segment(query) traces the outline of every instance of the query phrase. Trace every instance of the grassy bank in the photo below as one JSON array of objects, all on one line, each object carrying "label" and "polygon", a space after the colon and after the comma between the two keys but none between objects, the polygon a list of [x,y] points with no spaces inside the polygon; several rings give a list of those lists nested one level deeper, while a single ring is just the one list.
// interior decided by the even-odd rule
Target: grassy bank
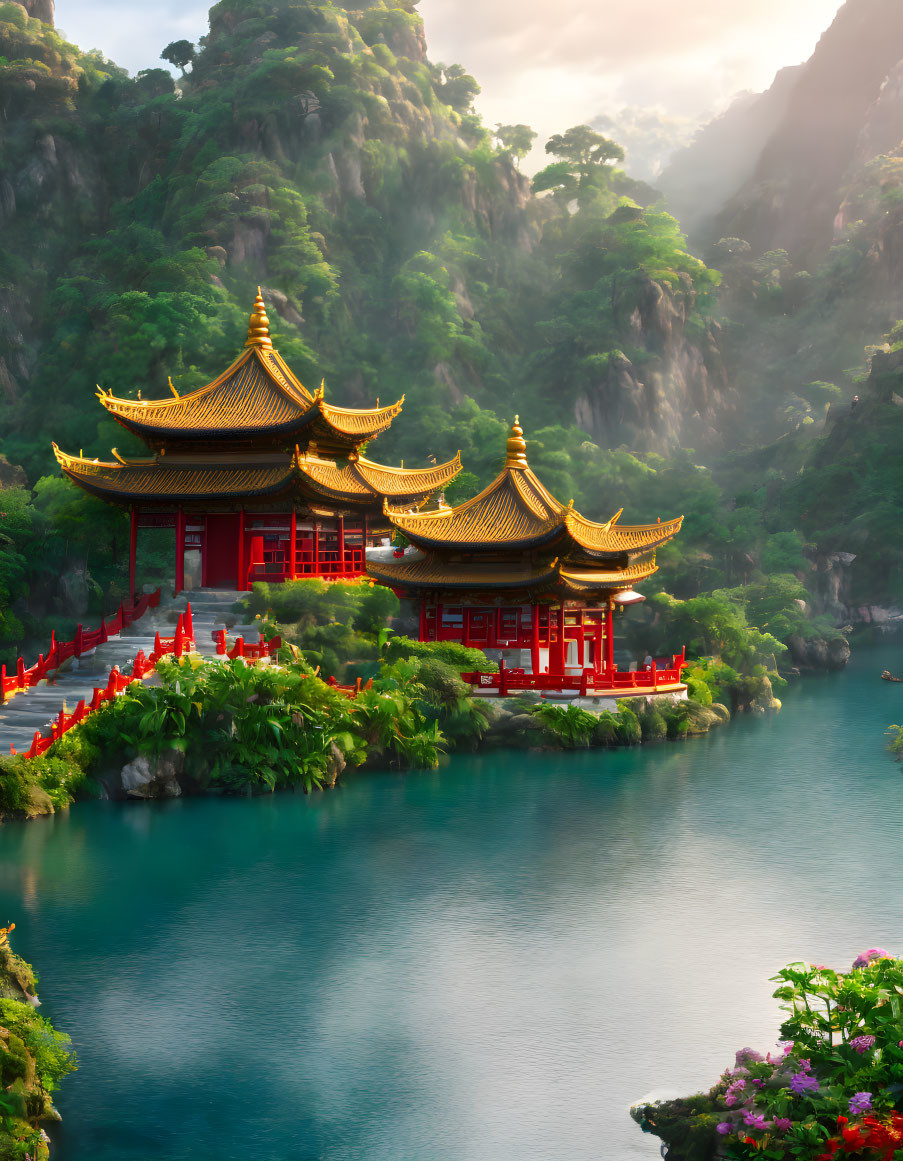
[{"label": "grassy bank", "polygon": [[51,1099],[64,1076],[78,1066],[68,1037],[56,1031],[49,1022],[36,1011],[36,978],[32,967],[13,952],[9,942],[10,929],[0,929],[0,1161],[26,1158],[30,1161],[45,1161],[48,1156],[48,1140],[42,1125],[60,1119]]}]

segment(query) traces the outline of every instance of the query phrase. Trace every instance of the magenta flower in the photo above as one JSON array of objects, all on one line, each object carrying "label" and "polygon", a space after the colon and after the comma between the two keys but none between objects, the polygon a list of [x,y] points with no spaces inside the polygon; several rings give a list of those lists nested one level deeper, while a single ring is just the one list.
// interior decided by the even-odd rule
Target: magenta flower
[{"label": "magenta flower", "polygon": [[775,1130],[783,1133],[789,1131],[792,1126],[792,1122],[789,1118],[775,1117],[772,1123]]},{"label": "magenta flower", "polygon": [[806,1073],[811,1072],[811,1061],[807,1058],[803,1058],[798,1061],[799,1067],[799,1071]]},{"label": "magenta flower", "polygon": [[866,967],[874,960],[885,958],[893,958],[890,953],[885,950],[876,948],[872,948],[862,953],[857,957],[852,966],[853,970]]},{"label": "magenta flower", "polygon": [[764,1058],[761,1054],[752,1049],[747,1047],[737,1051],[735,1057],[735,1065],[739,1067],[752,1063],[762,1062]]},{"label": "magenta flower", "polygon": [[768,1128],[771,1123],[766,1121],[763,1114],[756,1114],[751,1111],[744,1112],[744,1123],[751,1128],[760,1130],[764,1130]]},{"label": "magenta flower", "polygon": [[903,1049],[903,1040],[902,1040],[898,1042],[898,1047],[902,1049]]},{"label": "magenta flower", "polygon": [[855,1116],[864,1114],[870,1111],[872,1106],[872,1094],[869,1092],[859,1092],[849,1099],[849,1110],[851,1115]]},{"label": "magenta flower", "polygon": [[730,1122],[719,1122],[716,1127],[717,1132],[722,1135],[726,1135],[732,1132],[732,1126]]},{"label": "magenta flower", "polygon": [[790,1079],[790,1087],[791,1091],[798,1095],[808,1092],[817,1092],[819,1089],[819,1081],[813,1076],[802,1073],[797,1073]]},{"label": "magenta flower", "polygon": [[784,1041],[782,1042],[778,1042],[777,1047],[781,1049],[784,1056],[786,1056],[792,1052],[795,1046],[794,1041]]},{"label": "magenta flower", "polygon": [[849,1044],[859,1055],[863,1054],[874,1046],[876,1037],[873,1035],[863,1035],[850,1040]]}]

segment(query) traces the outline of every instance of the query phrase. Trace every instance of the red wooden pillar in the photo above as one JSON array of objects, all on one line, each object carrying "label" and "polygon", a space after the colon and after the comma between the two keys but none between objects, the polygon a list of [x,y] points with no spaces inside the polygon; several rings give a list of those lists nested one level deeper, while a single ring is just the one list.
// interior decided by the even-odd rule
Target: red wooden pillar
[{"label": "red wooden pillar", "polygon": [[340,566],[340,573],[343,575],[347,572],[345,538],[345,527],[344,516],[338,516],[338,523],[339,558]]},{"label": "red wooden pillar", "polygon": [[470,646],[471,642],[471,617],[472,611],[469,606],[464,606],[462,611],[463,615],[462,622],[462,643],[466,646]]},{"label": "red wooden pillar", "polygon": [[[554,647],[550,646],[550,664],[549,669],[550,673],[559,676],[564,676],[566,654],[565,637],[565,622],[564,605],[563,601],[558,605],[557,616],[557,640]],[[550,629],[551,627],[551,609],[550,611]]]},{"label": "red wooden pillar", "polygon": [[239,591],[246,591],[246,581],[244,565],[245,514],[244,508],[242,507],[239,514],[239,524],[237,550],[237,587]]},{"label": "red wooden pillar", "polygon": [[578,640],[578,664],[583,668],[585,663],[585,611],[581,609],[579,613]]},{"label": "red wooden pillar", "polygon": [[319,557],[319,546],[320,526],[318,521],[313,520],[313,576],[320,576]]},{"label": "red wooden pillar", "polygon": [[130,537],[129,574],[129,594],[130,600],[134,601],[136,584],[136,560],[137,538],[137,511],[135,507],[131,508]]},{"label": "red wooden pillar", "polygon": [[427,640],[426,631],[426,602],[424,598],[421,597],[419,615],[419,639],[422,643]]},{"label": "red wooden pillar", "polygon": [[208,514],[205,513],[203,517],[204,532],[203,530],[201,582],[203,587],[207,587],[209,580],[209,523]]},{"label": "red wooden pillar", "polygon": [[366,513],[362,519],[362,547],[364,555],[364,561],[366,558],[366,549],[368,546],[368,525]]},{"label": "red wooden pillar", "polygon": [[614,668],[614,662],[613,655],[614,651],[613,632],[613,606],[611,601],[608,601],[605,631],[605,667],[610,673]]},{"label": "red wooden pillar", "polygon": [[296,579],[296,556],[297,524],[296,511],[294,505],[291,512],[290,533],[290,545],[289,550],[290,554],[289,567],[289,579],[293,580]]},{"label": "red wooden pillar", "polygon": [[538,604],[532,604],[532,629],[531,652],[531,663],[532,671],[534,675],[538,674],[540,669],[540,635],[539,616],[540,610]]},{"label": "red wooden pillar", "polygon": [[440,603],[437,603],[435,607],[435,635],[434,640],[438,641],[441,640],[443,610],[444,606]]},{"label": "red wooden pillar", "polygon": [[184,512],[180,504],[177,511],[176,530],[175,594],[180,593],[184,587],[184,563],[185,519]]}]

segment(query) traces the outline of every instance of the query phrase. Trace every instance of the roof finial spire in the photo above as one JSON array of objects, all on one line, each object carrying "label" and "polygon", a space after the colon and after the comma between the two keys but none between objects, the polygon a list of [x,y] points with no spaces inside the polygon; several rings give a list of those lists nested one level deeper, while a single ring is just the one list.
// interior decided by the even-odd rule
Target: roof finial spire
[{"label": "roof finial spire", "polygon": [[519,424],[519,416],[515,416],[515,420],[507,444],[506,468],[524,469],[528,467],[526,456],[526,442],[523,437],[523,431]]},{"label": "roof finial spire", "polygon": [[258,289],[249,323],[248,336],[246,343],[246,348],[257,347],[264,349],[273,349],[273,344],[270,336],[269,323],[260,286]]}]

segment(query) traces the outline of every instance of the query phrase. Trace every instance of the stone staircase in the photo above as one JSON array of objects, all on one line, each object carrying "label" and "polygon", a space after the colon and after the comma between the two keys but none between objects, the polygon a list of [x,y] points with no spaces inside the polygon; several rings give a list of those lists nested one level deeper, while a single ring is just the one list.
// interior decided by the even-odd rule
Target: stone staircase
[{"label": "stone staircase", "polygon": [[[227,618],[234,620],[233,606],[242,594],[236,591],[201,589],[178,597],[150,610],[137,622],[90,653],[69,661],[56,673],[53,680],[17,694],[0,707],[0,754],[8,754],[12,745],[18,753],[29,750],[36,731],[49,734],[49,724],[64,708],[71,713],[81,699],[90,700],[95,686],[104,686],[114,665],[128,673],[139,650],[148,655],[153,651],[155,633],[171,638],[179,611],[183,613],[190,599],[197,651],[206,656],[214,656],[216,651],[212,636],[214,628],[222,628]],[[259,631],[256,626],[237,624],[228,630],[230,638],[240,635],[257,642]]]}]

